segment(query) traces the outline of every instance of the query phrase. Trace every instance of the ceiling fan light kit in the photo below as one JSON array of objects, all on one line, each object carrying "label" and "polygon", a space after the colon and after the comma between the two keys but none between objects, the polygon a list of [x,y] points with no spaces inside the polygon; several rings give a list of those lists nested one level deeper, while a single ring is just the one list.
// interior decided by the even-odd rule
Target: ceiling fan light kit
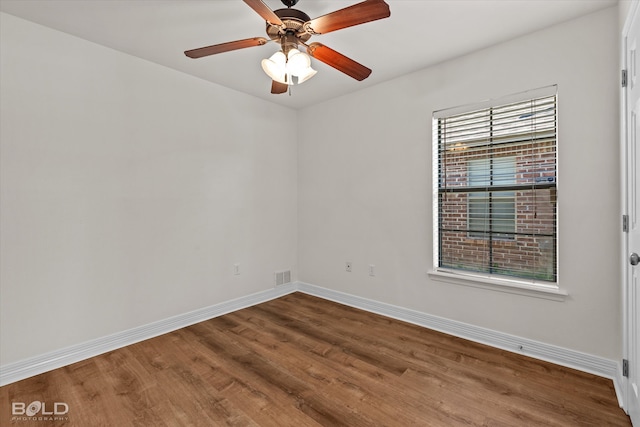
[{"label": "ceiling fan light kit", "polygon": [[318,72],[310,67],[310,59],[308,55],[294,48],[289,51],[286,56],[282,51],[278,51],[268,59],[263,59],[261,63],[263,70],[271,79],[283,84],[292,85],[301,83],[313,77]]},{"label": "ceiling fan light kit", "polygon": [[[371,73],[371,69],[320,43],[305,43],[313,36],[389,17],[390,11],[388,4],[383,0],[367,0],[313,19],[303,12],[292,8],[299,0],[281,0],[287,8],[273,11],[261,0],[242,0],[265,20],[267,37],[280,44],[280,50],[267,59],[261,61],[262,70],[272,79],[271,94],[285,93],[290,85],[304,83],[318,72],[312,68],[310,56],[359,81],[365,80]],[[191,58],[199,58],[229,51],[268,44],[268,40],[262,36],[185,51],[185,55]],[[305,46],[307,53],[299,51],[299,46]]]}]

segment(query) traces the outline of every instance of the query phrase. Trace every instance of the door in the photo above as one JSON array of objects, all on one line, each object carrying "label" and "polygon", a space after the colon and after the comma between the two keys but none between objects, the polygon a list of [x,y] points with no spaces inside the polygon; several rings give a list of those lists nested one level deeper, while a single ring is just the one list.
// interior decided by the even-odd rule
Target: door
[{"label": "door", "polygon": [[626,137],[623,144],[623,156],[625,164],[623,180],[625,213],[627,217],[627,231],[624,235],[625,260],[624,265],[625,326],[626,334],[625,352],[628,360],[628,380],[626,386],[626,408],[635,426],[640,426],[640,270],[640,204],[640,138],[640,79],[638,75],[640,52],[636,51],[640,44],[640,8],[633,6],[625,29],[626,35],[624,44],[627,79],[626,91],[624,96],[625,108]]}]

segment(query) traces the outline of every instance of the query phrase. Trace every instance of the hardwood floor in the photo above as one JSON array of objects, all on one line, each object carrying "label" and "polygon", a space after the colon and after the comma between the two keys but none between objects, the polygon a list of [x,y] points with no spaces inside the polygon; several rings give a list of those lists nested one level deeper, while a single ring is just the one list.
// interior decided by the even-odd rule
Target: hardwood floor
[{"label": "hardwood floor", "polygon": [[[618,406],[613,386],[610,380],[475,343],[303,294],[297,293],[232,313],[0,388],[0,425],[111,426],[412,426],[631,426],[629,419]],[[37,401],[45,402],[45,412],[53,412],[55,401],[68,404],[68,413],[57,416],[63,420],[27,421],[22,414],[12,421],[12,403]]]}]

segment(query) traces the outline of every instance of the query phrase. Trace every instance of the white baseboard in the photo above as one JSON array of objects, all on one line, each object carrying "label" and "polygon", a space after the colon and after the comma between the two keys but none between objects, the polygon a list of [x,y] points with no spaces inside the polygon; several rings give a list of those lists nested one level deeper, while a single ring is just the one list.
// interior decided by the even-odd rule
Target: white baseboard
[{"label": "white baseboard", "polygon": [[301,282],[296,282],[204,308],[139,327],[6,365],[0,367],[0,386],[14,382],[55,369],[129,345],[173,331],[199,322],[277,298],[290,293],[298,291],[360,309],[407,322],[455,336],[593,374],[612,380],[620,403],[622,381],[621,370],[618,362],[584,353],[511,335],[480,327],[340,292]]},{"label": "white baseboard", "polygon": [[221,303],[124,331],[23,360],[5,365],[0,366],[0,386],[11,383],[83,360],[120,348],[225,314],[277,298],[296,291],[297,287],[296,282]]},{"label": "white baseboard", "polygon": [[584,353],[488,329],[380,302],[336,291],[306,283],[299,282],[297,287],[298,291],[353,307],[410,323],[469,340],[567,367],[611,379],[613,382],[620,406],[622,407],[621,371],[619,362]]}]

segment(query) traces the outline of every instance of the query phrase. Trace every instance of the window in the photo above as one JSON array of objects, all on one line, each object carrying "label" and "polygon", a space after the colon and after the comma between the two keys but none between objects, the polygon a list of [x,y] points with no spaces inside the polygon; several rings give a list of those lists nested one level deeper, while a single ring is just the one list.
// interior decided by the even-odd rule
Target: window
[{"label": "window", "polygon": [[[479,238],[494,238],[513,239],[515,230],[515,195],[513,191],[504,191],[491,193],[483,192],[470,193],[468,197],[468,209],[467,224],[470,237]],[[485,187],[493,183],[497,185],[509,185],[515,184],[515,157],[510,156],[494,159],[477,159],[469,160],[467,174],[469,187]]]},{"label": "window", "polygon": [[556,87],[554,86],[481,104],[434,112],[434,267],[438,271],[487,276],[500,280],[548,283],[557,281],[556,160]]}]

